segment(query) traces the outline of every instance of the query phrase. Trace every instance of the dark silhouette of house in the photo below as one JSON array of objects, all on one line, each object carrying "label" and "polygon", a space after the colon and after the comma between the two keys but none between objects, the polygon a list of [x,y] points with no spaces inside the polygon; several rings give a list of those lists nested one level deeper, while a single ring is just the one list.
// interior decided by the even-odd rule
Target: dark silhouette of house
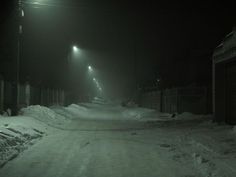
[{"label": "dark silhouette of house", "polygon": [[236,124],[236,29],[234,28],[231,33],[226,36],[222,42],[215,50],[213,56],[213,104],[214,120],[218,122],[226,122],[230,124]]}]

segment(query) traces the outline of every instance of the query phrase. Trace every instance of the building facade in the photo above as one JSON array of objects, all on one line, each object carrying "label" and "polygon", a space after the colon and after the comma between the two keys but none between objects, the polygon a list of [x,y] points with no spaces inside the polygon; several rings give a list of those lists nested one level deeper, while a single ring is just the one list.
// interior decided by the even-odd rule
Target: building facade
[{"label": "building facade", "polygon": [[213,54],[213,106],[214,120],[218,122],[224,122],[235,125],[236,123],[236,27],[232,32],[227,35],[219,46],[215,50]]}]

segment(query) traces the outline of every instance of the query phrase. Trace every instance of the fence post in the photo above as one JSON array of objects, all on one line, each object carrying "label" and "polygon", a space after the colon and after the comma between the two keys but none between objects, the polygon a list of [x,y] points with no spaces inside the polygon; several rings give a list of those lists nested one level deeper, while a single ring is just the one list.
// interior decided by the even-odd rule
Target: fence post
[{"label": "fence post", "polygon": [[56,100],[56,105],[59,105],[59,103],[58,99],[59,101],[58,96],[58,89],[56,89],[56,98],[55,96]]},{"label": "fence post", "polygon": [[53,97],[52,105],[56,105],[56,89],[53,89],[52,92],[52,99]]},{"label": "fence post", "polygon": [[49,99],[47,107],[48,105],[48,107],[52,105],[52,99],[53,101],[52,94],[52,89],[50,87],[48,90]]},{"label": "fence post", "polygon": [[61,103],[63,107],[65,104],[65,92],[66,91],[62,90]]},{"label": "fence post", "polygon": [[40,105],[42,105],[43,107],[44,103],[44,89],[45,88],[41,87],[40,92],[41,92],[40,99]]},{"label": "fence post", "polygon": [[57,89],[54,89],[54,105],[57,105]]},{"label": "fence post", "polygon": [[60,94],[61,90],[59,88],[57,91],[57,99],[58,105],[61,105],[60,100]]},{"label": "fence post", "polygon": [[0,111],[3,111],[4,108],[4,104],[3,106],[4,102],[4,83],[3,78],[0,74]]},{"label": "fence post", "polygon": [[180,88],[177,88],[176,91],[176,112],[179,113],[180,113],[180,108],[179,110],[180,104],[179,106],[180,102]]},{"label": "fence post", "polygon": [[30,104],[30,100],[31,95],[30,91],[31,93],[30,85],[27,81],[26,83],[25,88],[25,98],[26,106],[28,107]]},{"label": "fence post", "polygon": [[55,105],[55,100],[56,102],[55,98],[55,94],[56,90],[54,89],[52,89],[52,105]]},{"label": "fence post", "polygon": [[59,103],[62,107],[63,103],[63,97],[62,99],[63,95],[63,90],[61,88],[59,91]]},{"label": "fence post", "polygon": [[55,93],[54,95],[55,91],[54,89],[51,89],[51,101],[50,106],[54,105],[55,101],[54,97]]},{"label": "fence post", "polygon": [[51,89],[49,87],[47,90],[47,97],[48,97],[46,106],[50,106],[52,98],[51,100]]}]

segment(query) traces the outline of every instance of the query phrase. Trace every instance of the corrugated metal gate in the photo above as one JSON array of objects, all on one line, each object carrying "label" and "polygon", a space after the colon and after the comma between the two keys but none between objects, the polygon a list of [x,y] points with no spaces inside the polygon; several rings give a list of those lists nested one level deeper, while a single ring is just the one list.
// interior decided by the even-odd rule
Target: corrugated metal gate
[{"label": "corrugated metal gate", "polygon": [[229,63],[227,66],[226,77],[227,82],[226,87],[227,85],[226,92],[226,112],[227,116],[226,117],[226,121],[231,124],[236,124],[236,62],[232,62],[234,63]]}]

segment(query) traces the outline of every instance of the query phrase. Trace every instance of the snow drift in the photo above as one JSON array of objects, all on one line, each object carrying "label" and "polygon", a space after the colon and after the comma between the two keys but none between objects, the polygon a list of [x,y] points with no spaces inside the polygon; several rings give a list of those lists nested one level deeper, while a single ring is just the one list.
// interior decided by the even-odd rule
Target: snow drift
[{"label": "snow drift", "polygon": [[62,124],[68,121],[68,119],[60,114],[58,114],[54,111],[53,110],[43,106],[37,105],[33,105],[35,106],[30,106],[26,108],[22,108],[20,112],[21,112],[21,114],[25,116],[32,117],[38,120],[48,124]]},{"label": "snow drift", "polygon": [[26,149],[31,145],[34,144],[35,140],[39,139],[40,138],[44,135],[46,131],[46,126],[32,118],[28,117],[25,117],[19,116],[17,117],[1,117],[0,120],[0,168],[4,166],[7,162],[13,159],[19,155],[19,153]]}]

